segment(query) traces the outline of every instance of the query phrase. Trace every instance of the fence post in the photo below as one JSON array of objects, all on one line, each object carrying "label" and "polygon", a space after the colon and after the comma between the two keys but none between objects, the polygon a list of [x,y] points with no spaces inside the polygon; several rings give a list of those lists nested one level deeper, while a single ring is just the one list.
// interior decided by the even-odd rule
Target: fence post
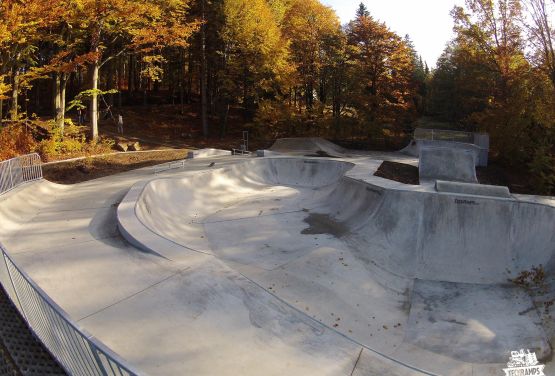
[{"label": "fence post", "polygon": [[21,309],[21,313],[27,323],[30,325],[30,323],[28,319],[24,308],[19,297],[15,283],[14,283],[12,275],[10,269],[8,265],[8,261],[5,253],[3,249],[1,249],[2,255],[2,257],[4,261],[4,265],[6,266],[6,270],[10,280],[18,304],[20,309]]},{"label": "fence post", "polygon": [[97,349],[95,346],[93,346],[91,342],[88,342],[89,347],[95,359],[102,374],[102,376],[108,376],[108,374],[98,354]]},{"label": "fence post", "polygon": [[8,163],[8,173],[10,177],[10,189],[12,189],[14,187],[13,182],[12,165],[12,161],[14,160],[9,160]]}]

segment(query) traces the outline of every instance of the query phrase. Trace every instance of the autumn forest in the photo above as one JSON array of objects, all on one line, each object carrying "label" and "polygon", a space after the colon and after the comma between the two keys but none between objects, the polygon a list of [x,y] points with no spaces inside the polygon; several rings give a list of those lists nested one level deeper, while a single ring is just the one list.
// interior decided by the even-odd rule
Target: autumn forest
[{"label": "autumn forest", "polygon": [[[555,30],[551,20],[555,0],[466,0],[465,6],[452,9],[454,38],[448,43],[436,66],[427,66],[408,35],[398,35],[372,14],[372,8],[361,4],[349,23],[342,25],[334,10],[317,0],[1,0],[0,11],[0,160],[35,150],[45,157],[78,150],[88,154],[114,147],[98,123],[105,117],[114,118],[125,108],[168,104],[177,115],[193,109],[198,119],[198,138],[222,138],[234,131],[247,128],[254,137],[274,139],[278,137],[316,135],[336,140],[357,140],[361,143],[405,137],[419,124],[434,121],[454,129],[488,132],[491,136],[493,159],[502,165],[526,169],[541,193],[555,195]],[[241,118],[230,121],[232,113]]]}]

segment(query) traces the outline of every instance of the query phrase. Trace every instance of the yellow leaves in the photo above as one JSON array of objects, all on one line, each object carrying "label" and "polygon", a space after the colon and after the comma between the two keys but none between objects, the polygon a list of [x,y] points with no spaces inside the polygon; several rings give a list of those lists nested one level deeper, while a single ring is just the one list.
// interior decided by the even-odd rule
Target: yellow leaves
[{"label": "yellow leaves", "polygon": [[0,75],[0,100],[3,100],[8,99],[8,96],[5,95],[11,90],[11,85],[10,85],[5,82],[7,78],[7,76],[5,75]]},{"label": "yellow leaves", "polygon": [[145,56],[141,59],[145,65],[141,72],[141,76],[149,79],[153,81],[161,81],[163,74],[163,70],[162,65],[167,61],[164,57],[160,55],[151,55],[149,56]]},{"label": "yellow leaves", "polygon": [[66,50],[61,51],[52,58],[49,64],[44,66],[44,69],[49,72],[68,73],[76,71],[77,69],[86,67],[89,64],[91,64],[98,60],[101,54],[97,52],[88,52],[75,56],[74,55],[74,51]]},{"label": "yellow leaves", "polygon": [[268,70],[273,72],[283,66],[287,55],[287,44],[283,39],[280,28],[276,21],[273,11],[265,0],[224,0],[225,25],[222,35],[224,41],[233,54],[232,58],[238,59],[238,64],[253,72]]},{"label": "yellow leaves", "polygon": [[200,26],[200,22],[196,21],[191,23],[181,24],[162,23],[139,29],[133,31],[132,44],[135,50],[139,50],[142,52],[149,53],[153,51],[160,51],[164,48],[171,47],[175,47],[186,48],[189,44],[189,40],[192,34],[198,30]]}]

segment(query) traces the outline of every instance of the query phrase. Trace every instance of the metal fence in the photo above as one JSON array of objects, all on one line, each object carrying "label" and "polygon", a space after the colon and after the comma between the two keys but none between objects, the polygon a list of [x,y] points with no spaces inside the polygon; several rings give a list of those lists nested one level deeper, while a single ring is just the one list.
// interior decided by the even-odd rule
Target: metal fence
[{"label": "metal fence", "polygon": [[[61,365],[68,374],[74,376],[135,376],[139,373],[134,371],[121,359],[108,348],[72,321],[65,311],[54,302],[11,258],[4,247],[0,243],[0,282],[10,298],[34,334]],[[36,153],[28,155],[0,162],[0,195],[9,191],[24,183],[42,179],[41,159]]]},{"label": "metal fence", "polygon": [[36,153],[27,155],[0,162],[0,195],[11,190],[24,183],[41,179],[43,177],[40,156]]},{"label": "metal fence", "polygon": [[469,132],[446,130],[441,130],[429,129],[417,128],[414,132],[414,139],[419,140],[435,140],[452,141],[468,143],[474,143],[474,134]]},{"label": "metal fence", "polygon": [[134,376],[139,374],[134,371],[120,358],[104,345],[71,320],[67,314],[13,261],[1,244],[0,246],[2,260],[0,260],[0,280],[10,298],[35,335],[58,361],[69,375],[82,376]]}]

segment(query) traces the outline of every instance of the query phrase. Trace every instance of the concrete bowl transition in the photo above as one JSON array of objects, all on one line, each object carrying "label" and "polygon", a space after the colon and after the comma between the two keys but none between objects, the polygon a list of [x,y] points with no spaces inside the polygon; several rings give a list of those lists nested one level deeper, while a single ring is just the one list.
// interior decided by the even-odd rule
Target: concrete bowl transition
[{"label": "concrete bowl transition", "polygon": [[[235,286],[216,281],[218,288],[234,291],[237,285],[259,288],[267,301],[285,306],[332,332],[326,342],[334,351],[333,364],[343,364],[341,353],[353,343],[362,349],[354,368],[328,368],[332,373],[379,374],[497,374],[512,350],[526,348],[535,351],[540,359],[548,358],[551,352],[548,337],[527,293],[507,282],[521,272],[540,265],[550,274],[555,264],[555,207],[524,197],[493,197],[437,192],[433,187],[396,184],[371,176],[363,160],[277,157],[253,159],[221,168],[173,178],[163,178],[139,182],[130,190],[118,209],[118,222],[121,232],[134,246],[176,262],[189,264],[190,260],[201,255],[209,259],[208,275],[225,274]],[[300,350],[318,353],[323,350],[302,336]],[[268,320],[281,323],[283,312],[267,312]],[[283,339],[291,334],[288,329],[276,328],[273,336]],[[267,326],[259,322],[253,320],[253,327]]]}]

